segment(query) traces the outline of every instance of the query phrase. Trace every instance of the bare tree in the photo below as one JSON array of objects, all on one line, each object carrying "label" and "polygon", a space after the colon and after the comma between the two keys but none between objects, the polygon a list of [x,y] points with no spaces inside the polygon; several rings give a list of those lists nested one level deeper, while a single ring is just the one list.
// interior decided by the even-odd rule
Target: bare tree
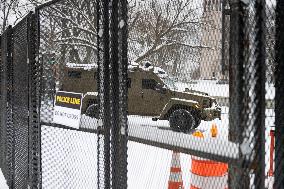
[{"label": "bare tree", "polygon": [[267,81],[270,83],[274,83],[275,81],[275,75],[274,77],[275,69],[275,34],[276,30],[275,23],[276,16],[275,15],[275,6],[272,5],[268,6],[267,4],[266,11],[267,18],[266,21],[266,34],[267,32],[266,39],[266,54],[267,76]]},{"label": "bare tree", "polygon": [[[1,33],[3,33],[6,28],[9,24],[9,21],[12,14],[17,11],[18,4],[18,0],[0,0],[0,17],[1,21],[0,25]],[[14,18],[12,19],[16,19],[18,18]]]},{"label": "bare tree", "polygon": [[40,14],[41,20],[41,32],[40,32],[42,40],[41,45],[41,52],[49,54],[54,53],[58,59],[57,62],[63,65],[67,63],[75,63],[80,64],[84,63],[86,64],[95,62],[97,49],[96,38],[96,5],[95,1],[85,0],[78,1],[74,0],[65,0],[45,8],[41,10]]},{"label": "bare tree", "polygon": [[[153,0],[129,0],[129,39],[129,54],[130,60],[137,62],[150,61],[170,71],[173,75],[177,75],[181,67],[187,66],[189,70],[198,63],[200,54],[200,49],[209,47],[201,46],[200,29],[203,24],[201,19],[203,10],[202,3],[196,0],[177,0],[173,1]],[[85,0],[65,0],[50,6],[40,11],[41,21],[41,52],[48,54],[56,54],[61,65],[67,62],[78,63],[89,63],[96,62],[96,55],[97,50],[96,37],[97,32],[96,29],[96,5],[95,1]],[[0,0],[1,2],[5,2],[5,6],[1,3],[1,10],[5,10],[5,19],[9,10],[14,12],[20,5],[17,0]],[[44,0],[27,0],[22,2],[21,6],[25,7],[34,7],[46,1]],[[28,10],[17,13],[17,18],[21,18]],[[3,28],[7,27],[3,23]]]},{"label": "bare tree", "polygon": [[47,1],[48,0],[0,0],[0,33],[3,33],[9,24],[10,25],[14,25],[18,22],[31,11],[34,7],[43,3]]},{"label": "bare tree", "polygon": [[189,0],[164,1],[158,0],[142,1],[136,0],[130,1],[129,16],[129,55],[132,60],[138,63],[145,60],[153,62],[156,65],[166,68],[172,72],[172,75],[176,75],[181,66],[186,63],[190,64],[189,67],[197,63],[200,49],[206,47],[201,45],[201,41],[199,35],[200,28],[203,23],[201,22],[202,12],[202,3],[197,3],[197,1]]}]

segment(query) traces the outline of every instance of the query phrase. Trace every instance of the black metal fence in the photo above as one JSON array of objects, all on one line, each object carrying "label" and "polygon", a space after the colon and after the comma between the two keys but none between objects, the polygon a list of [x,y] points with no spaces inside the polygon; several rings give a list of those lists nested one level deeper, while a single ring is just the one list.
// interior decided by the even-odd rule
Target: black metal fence
[{"label": "black metal fence", "polygon": [[11,79],[9,83],[8,78],[11,78],[12,73],[11,66],[12,58],[11,54],[12,48],[12,30],[10,26],[3,34],[1,41],[1,71],[2,69],[1,76],[1,111],[2,109],[1,116],[1,150],[1,154],[1,163],[5,177],[8,183],[11,183],[14,177],[13,171],[14,171],[13,167],[14,163],[13,159],[14,155],[14,130],[11,123],[12,117],[11,113],[12,109],[11,102],[12,104],[11,94],[12,86]]},{"label": "black metal fence", "polygon": [[37,180],[39,179],[40,171],[37,163],[39,154],[39,148],[36,149],[35,143],[39,147],[40,142],[39,138],[34,129],[38,123],[36,119],[38,115],[37,107],[35,103],[38,94],[35,89],[34,83],[38,80],[37,68],[35,68],[35,45],[36,47],[35,22],[34,15],[29,14],[13,28],[9,27],[1,37],[1,122],[1,167],[9,188],[28,188],[28,186],[38,186]]},{"label": "black metal fence", "polygon": [[55,0],[38,7],[35,12],[29,14],[13,28],[9,27],[1,36],[1,46],[0,73],[1,91],[0,167],[10,188],[174,188],[173,186],[189,188],[283,188],[283,104],[282,100],[284,83],[282,74],[284,62],[283,52],[284,5],[282,1],[264,0],[243,1],[237,0],[210,1],[180,0],[174,1],[140,0]]}]

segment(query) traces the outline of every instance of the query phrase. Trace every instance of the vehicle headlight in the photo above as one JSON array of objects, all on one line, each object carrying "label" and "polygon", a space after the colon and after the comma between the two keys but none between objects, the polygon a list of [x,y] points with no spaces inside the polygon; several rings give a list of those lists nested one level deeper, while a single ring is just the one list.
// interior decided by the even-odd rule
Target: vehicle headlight
[{"label": "vehicle headlight", "polygon": [[197,104],[193,106],[198,109],[199,108],[201,107]]}]

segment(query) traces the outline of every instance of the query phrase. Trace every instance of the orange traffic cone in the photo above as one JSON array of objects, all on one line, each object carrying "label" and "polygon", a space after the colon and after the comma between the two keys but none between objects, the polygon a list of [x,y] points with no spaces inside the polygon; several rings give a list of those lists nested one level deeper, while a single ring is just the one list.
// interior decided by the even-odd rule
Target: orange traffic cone
[{"label": "orange traffic cone", "polygon": [[184,189],[183,185],[182,176],[180,160],[180,154],[179,152],[175,152],[173,151],[171,163],[170,173],[168,185],[168,189]]},{"label": "orange traffic cone", "polygon": [[191,174],[190,189],[197,189],[195,188],[202,189],[211,189],[213,188],[224,189],[228,187],[227,183],[228,181],[228,164],[214,161],[194,156],[192,156]]},{"label": "orange traffic cone", "polygon": [[211,130],[210,130],[212,138],[213,137],[217,137],[218,131],[216,123],[212,123]]},{"label": "orange traffic cone", "polygon": [[204,137],[203,133],[200,131],[195,131],[193,134],[193,136],[197,137],[202,138]]},{"label": "orange traffic cone", "polygon": [[[194,156],[192,156],[191,174],[190,189],[210,189],[214,188],[223,189],[228,188],[227,182],[228,180],[228,164],[214,161],[207,159]],[[194,133],[193,136],[204,138],[203,134],[199,131]],[[216,134],[215,133],[214,128],[216,128],[216,124],[213,128],[212,124],[213,129],[211,129],[211,134],[213,137],[212,133]]]},{"label": "orange traffic cone", "polygon": [[274,134],[274,130],[271,130],[270,133],[271,140],[270,145],[270,165],[269,169],[268,176],[273,176],[274,172],[273,166],[274,160],[274,147],[275,143]]}]

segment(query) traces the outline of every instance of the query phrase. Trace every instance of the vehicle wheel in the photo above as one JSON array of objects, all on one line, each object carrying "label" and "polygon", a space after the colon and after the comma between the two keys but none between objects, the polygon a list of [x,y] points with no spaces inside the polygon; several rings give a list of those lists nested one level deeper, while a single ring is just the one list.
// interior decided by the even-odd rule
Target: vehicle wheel
[{"label": "vehicle wheel", "polygon": [[179,131],[186,132],[194,128],[195,126],[195,120],[191,113],[188,111],[184,109],[179,109],[174,111],[173,111],[169,118],[170,127],[175,130]]},{"label": "vehicle wheel", "polygon": [[90,117],[98,119],[99,115],[99,105],[97,104],[92,104],[90,105],[89,105],[86,111],[86,115]]},{"label": "vehicle wheel", "polygon": [[195,121],[195,125],[193,129],[197,128],[200,124],[201,122],[201,118],[196,116],[194,117]]}]

